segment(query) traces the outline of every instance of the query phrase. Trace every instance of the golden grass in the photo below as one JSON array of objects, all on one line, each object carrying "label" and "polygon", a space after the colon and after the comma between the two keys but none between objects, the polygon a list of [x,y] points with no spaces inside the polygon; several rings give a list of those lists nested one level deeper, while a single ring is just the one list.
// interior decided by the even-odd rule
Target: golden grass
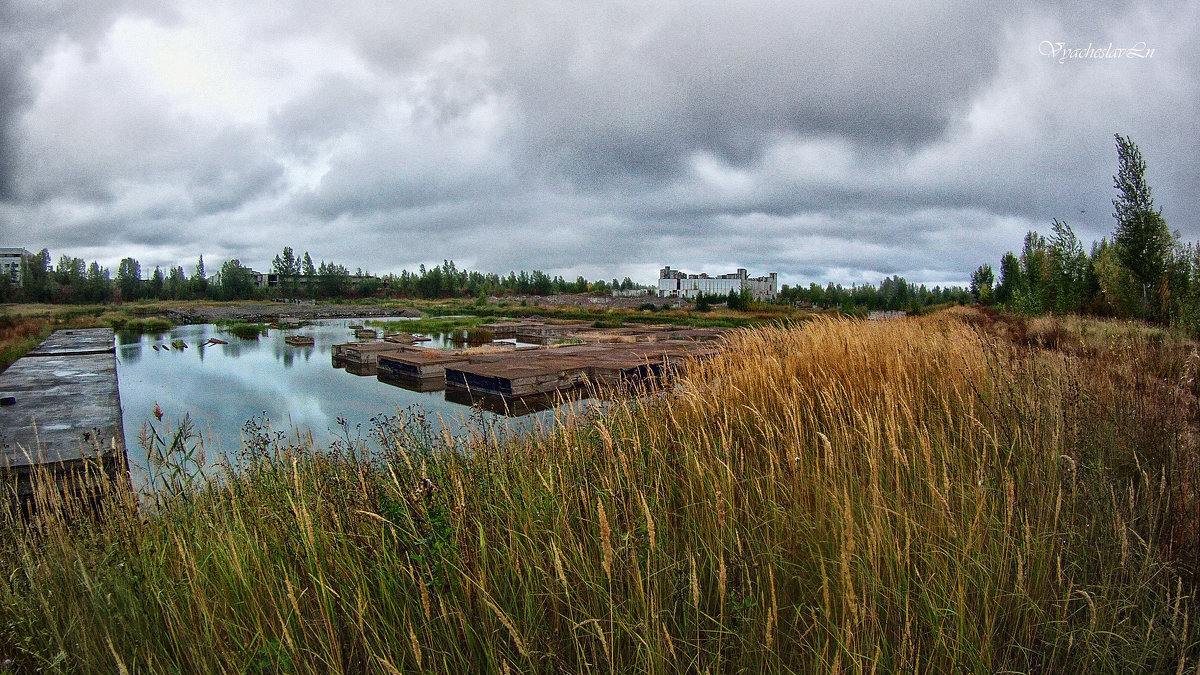
[{"label": "golden grass", "polygon": [[763,328],[739,332],[722,355],[694,365],[663,395],[618,399],[601,415],[584,415],[527,437],[438,439],[395,422],[379,429],[384,451],[373,460],[248,438],[258,461],[207,486],[163,495],[154,509],[136,508],[126,495],[96,519],[60,517],[51,503],[29,525],[10,515],[0,527],[0,652],[26,669],[165,671],[488,672],[821,672],[1174,671],[1199,664],[1189,543],[1195,539],[1195,455],[1190,346],[1132,333],[1094,338],[1088,350],[1062,351],[1017,344],[967,316],[944,314],[902,321],[813,320],[796,329]]}]

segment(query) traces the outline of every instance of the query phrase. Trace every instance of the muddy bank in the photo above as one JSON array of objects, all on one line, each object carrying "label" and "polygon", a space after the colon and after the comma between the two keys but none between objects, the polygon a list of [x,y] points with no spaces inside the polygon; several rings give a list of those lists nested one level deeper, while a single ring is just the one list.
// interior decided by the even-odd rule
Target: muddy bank
[{"label": "muddy bank", "polygon": [[361,305],[313,304],[303,305],[284,303],[266,303],[262,304],[224,306],[190,307],[167,310],[164,315],[175,323],[211,323],[222,320],[240,320],[250,322],[277,322],[282,316],[299,320],[390,316],[417,317],[422,316],[419,311],[411,309],[388,308],[372,305]]}]

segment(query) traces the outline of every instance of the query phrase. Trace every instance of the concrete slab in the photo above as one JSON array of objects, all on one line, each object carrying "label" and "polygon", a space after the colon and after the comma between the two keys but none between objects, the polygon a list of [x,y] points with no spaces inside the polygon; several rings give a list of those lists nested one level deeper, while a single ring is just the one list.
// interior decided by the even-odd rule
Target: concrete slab
[{"label": "concrete slab", "polygon": [[19,359],[0,375],[0,396],[13,397],[16,403],[0,408],[0,468],[16,469],[41,464],[73,461],[110,454],[115,439],[122,454],[124,443],[114,355],[110,353],[53,355]]},{"label": "concrete slab", "polygon": [[109,328],[87,329],[60,330],[55,332],[32,351],[28,352],[26,356],[54,356],[115,353],[113,330]]},{"label": "concrete slab", "polygon": [[514,398],[536,395],[547,395],[596,383],[615,384],[641,381],[658,377],[668,370],[690,358],[701,356],[706,349],[688,338],[621,343],[592,343],[546,348],[521,354],[508,354],[473,357],[465,364],[448,364],[444,367],[447,391],[468,391],[475,394]]}]

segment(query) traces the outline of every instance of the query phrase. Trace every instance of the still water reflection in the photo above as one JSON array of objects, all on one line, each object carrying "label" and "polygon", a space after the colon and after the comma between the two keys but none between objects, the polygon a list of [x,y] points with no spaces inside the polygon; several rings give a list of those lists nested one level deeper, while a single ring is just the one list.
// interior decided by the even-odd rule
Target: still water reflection
[{"label": "still water reflection", "polygon": [[[326,445],[344,433],[337,419],[345,419],[352,431],[357,428],[365,438],[373,417],[382,414],[393,415],[416,404],[433,420],[440,419],[455,434],[470,425],[501,424],[517,427],[531,425],[531,418],[510,419],[487,411],[474,410],[447,398],[443,391],[413,391],[379,382],[375,376],[357,376],[331,366],[331,345],[353,341],[351,325],[362,324],[362,319],[322,320],[294,330],[272,329],[257,341],[238,338],[211,324],[179,326],[164,334],[118,334],[116,352],[125,437],[133,467],[146,466],[145,450],[138,446],[139,431],[152,418],[157,403],[167,421],[176,423],[188,414],[203,434],[207,448],[234,452],[241,447],[241,432],[247,420],[264,415],[275,429],[312,434],[317,445]],[[314,338],[314,346],[294,347],[283,342],[288,335],[306,335]],[[447,347],[438,335],[424,346]],[[212,337],[229,342],[200,347]],[[172,341],[183,341],[187,348],[170,347]]]}]

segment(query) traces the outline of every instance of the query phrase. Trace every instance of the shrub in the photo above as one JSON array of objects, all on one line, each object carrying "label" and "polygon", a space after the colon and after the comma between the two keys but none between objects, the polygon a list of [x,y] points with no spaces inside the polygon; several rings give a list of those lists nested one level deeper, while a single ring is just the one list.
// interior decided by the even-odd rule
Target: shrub
[{"label": "shrub", "polygon": [[143,333],[161,333],[169,331],[173,325],[169,321],[160,317],[149,317],[147,318],[135,318],[124,322],[121,329],[128,332]]},{"label": "shrub", "polygon": [[226,326],[226,331],[240,338],[247,339],[258,339],[259,337],[268,333],[268,328],[265,324],[238,322]]}]

